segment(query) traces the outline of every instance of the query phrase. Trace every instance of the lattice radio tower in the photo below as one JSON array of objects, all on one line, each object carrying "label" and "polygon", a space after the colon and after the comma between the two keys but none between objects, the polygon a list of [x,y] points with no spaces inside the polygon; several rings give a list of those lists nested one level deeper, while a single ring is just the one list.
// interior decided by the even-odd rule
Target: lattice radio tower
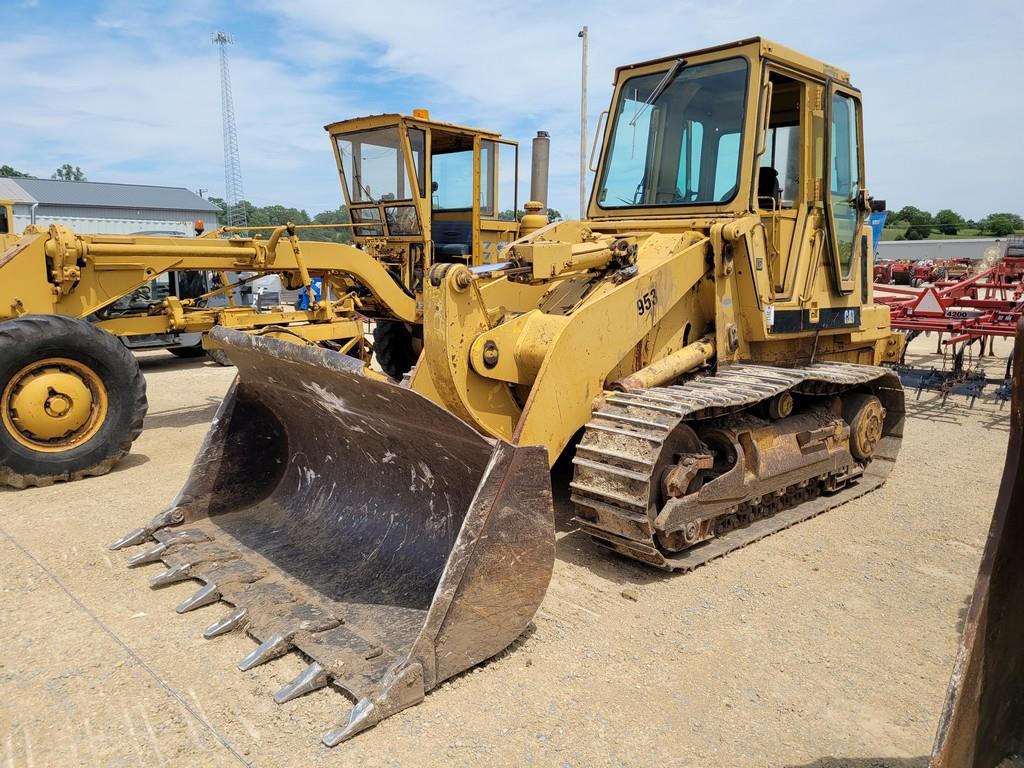
[{"label": "lattice radio tower", "polygon": [[225,198],[227,209],[227,226],[246,227],[247,219],[244,207],[238,205],[243,198],[243,190],[236,125],[235,121],[227,46],[233,42],[232,38],[226,33],[219,31],[212,36],[212,42],[219,46],[221,79],[223,136],[225,179]]}]

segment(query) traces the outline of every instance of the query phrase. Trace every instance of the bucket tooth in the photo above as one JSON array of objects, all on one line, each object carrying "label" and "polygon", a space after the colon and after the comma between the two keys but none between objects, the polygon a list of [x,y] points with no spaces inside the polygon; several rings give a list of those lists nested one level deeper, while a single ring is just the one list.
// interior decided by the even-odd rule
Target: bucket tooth
[{"label": "bucket tooth", "polygon": [[161,573],[154,576],[150,579],[150,586],[153,588],[160,587],[191,578],[190,572],[192,565],[191,563],[183,563],[172,567]]},{"label": "bucket tooth", "polygon": [[279,657],[287,653],[291,646],[289,633],[277,632],[271,635],[238,663],[238,668],[242,671],[246,671],[264,663]]},{"label": "bucket tooth", "polygon": [[206,639],[210,639],[227,633],[241,626],[244,626],[247,621],[247,609],[243,607],[238,607],[228,615],[207,627],[203,634]]},{"label": "bucket tooth", "polygon": [[131,546],[136,546],[145,542],[151,537],[151,532],[145,528],[135,528],[109,545],[109,550],[119,550]]},{"label": "bucket tooth", "polygon": [[328,682],[328,675],[326,671],[319,663],[313,662],[307,668],[288,684],[279,689],[274,695],[275,703],[283,704],[296,698],[326,686]]},{"label": "bucket tooth", "polygon": [[167,551],[168,547],[166,543],[159,543],[151,548],[133,556],[127,560],[128,567],[135,567],[140,565],[152,563],[160,561],[163,554]]},{"label": "bucket tooth", "polygon": [[217,585],[211,582],[202,587],[176,607],[176,612],[180,614],[218,601],[221,597],[221,593]]},{"label": "bucket tooth", "polygon": [[181,524],[184,520],[184,509],[180,507],[173,507],[157,514],[146,527],[134,529],[109,545],[109,550],[117,550],[141,544],[150,539],[155,531],[168,526]]},{"label": "bucket tooth", "polygon": [[144,552],[131,557],[126,563],[131,567],[157,561],[173,548],[182,545],[199,544],[210,541],[210,537],[198,529],[190,529],[172,533],[168,533],[157,536],[158,542],[155,546]]},{"label": "bucket tooth", "polygon": [[338,727],[326,732],[322,737],[323,743],[329,747],[333,747],[376,724],[380,719],[376,714],[375,704],[368,698],[362,698],[351,711],[348,722],[343,726]]}]

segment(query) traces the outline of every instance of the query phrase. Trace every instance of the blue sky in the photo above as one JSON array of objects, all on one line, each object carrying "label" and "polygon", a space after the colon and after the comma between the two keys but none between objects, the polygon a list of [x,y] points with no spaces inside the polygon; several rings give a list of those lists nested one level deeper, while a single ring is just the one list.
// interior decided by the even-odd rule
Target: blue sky
[{"label": "blue sky", "polygon": [[1024,213],[1019,177],[1024,164],[1024,99],[1020,98],[1024,67],[1012,37],[1024,27],[1024,3],[1014,0],[905,2],[777,0],[773,2],[558,2],[338,2],[334,0],[180,0],[171,4],[139,0],[0,0],[5,12],[0,64],[9,86],[0,116],[0,162],[45,177],[64,162],[80,165],[92,180],[177,185],[224,194],[218,61],[210,33],[223,28],[236,38],[230,53],[245,195],[257,204],[281,203],[316,211],[337,207],[343,199],[323,125],[357,115],[428,108],[435,118],[497,130],[525,145],[520,176],[528,178],[528,142],[538,129],[552,133],[551,205],[570,215],[578,208],[579,42],[575,34],[584,23],[591,31],[590,124],[607,105],[613,68],[622,64],[759,34],[846,69],[864,92],[868,187],[895,207],[911,204],[933,211],[949,205],[971,218],[1006,210]]}]

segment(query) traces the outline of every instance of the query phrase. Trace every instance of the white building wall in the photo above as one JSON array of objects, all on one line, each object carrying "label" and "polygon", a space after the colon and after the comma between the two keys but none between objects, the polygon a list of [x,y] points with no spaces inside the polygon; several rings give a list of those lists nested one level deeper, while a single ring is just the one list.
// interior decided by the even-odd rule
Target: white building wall
[{"label": "white building wall", "polygon": [[916,261],[929,259],[934,260],[967,258],[975,260],[982,259],[987,249],[993,246],[999,247],[999,256],[1005,255],[1007,240],[994,238],[963,238],[961,239],[898,241],[884,241],[878,244],[878,256],[884,260],[909,260]]},{"label": "white building wall", "polygon": [[[36,225],[44,229],[53,223],[65,226],[80,234],[129,234],[143,232],[173,232],[194,237],[194,219],[188,220],[128,219],[36,215]],[[14,218],[14,231],[20,232],[31,223],[31,216],[16,211]]]}]

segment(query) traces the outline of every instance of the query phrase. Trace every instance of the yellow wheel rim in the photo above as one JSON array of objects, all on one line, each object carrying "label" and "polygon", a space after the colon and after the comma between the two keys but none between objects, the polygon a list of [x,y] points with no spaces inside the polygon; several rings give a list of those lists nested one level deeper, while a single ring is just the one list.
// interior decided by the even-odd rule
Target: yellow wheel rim
[{"label": "yellow wheel rim", "polygon": [[17,442],[32,450],[57,453],[70,450],[86,442],[93,437],[105,421],[108,410],[107,391],[100,378],[89,366],[78,361],[62,358],[49,358],[33,362],[18,371],[7,384],[0,398],[0,417],[6,430]]}]

